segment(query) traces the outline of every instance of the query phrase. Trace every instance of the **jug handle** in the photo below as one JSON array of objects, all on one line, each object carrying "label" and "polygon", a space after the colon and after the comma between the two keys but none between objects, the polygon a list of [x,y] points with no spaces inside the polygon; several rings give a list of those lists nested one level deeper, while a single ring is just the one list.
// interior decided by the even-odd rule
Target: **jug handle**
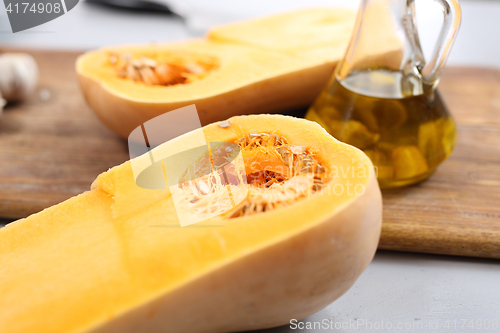
[{"label": "jug handle", "polygon": [[434,50],[432,59],[426,63],[424,67],[420,71],[425,82],[431,85],[437,84],[441,71],[445,64],[461,23],[461,9],[457,0],[434,0],[442,5],[444,17],[443,24]]}]

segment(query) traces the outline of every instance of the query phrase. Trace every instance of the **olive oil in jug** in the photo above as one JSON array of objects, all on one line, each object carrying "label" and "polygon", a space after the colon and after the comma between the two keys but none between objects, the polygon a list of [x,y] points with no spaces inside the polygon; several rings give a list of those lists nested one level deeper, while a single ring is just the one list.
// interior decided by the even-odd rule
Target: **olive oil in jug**
[{"label": "olive oil in jug", "polygon": [[361,149],[369,156],[374,164],[380,186],[384,188],[398,187],[414,183],[427,178],[435,169],[453,150],[456,140],[456,130],[454,122],[438,91],[424,86],[402,87],[401,73],[388,70],[378,69],[353,74],[341,82],[337,79],[326,88],[308,111],[306,118],[318,122],[331,134],[338,139]]}]

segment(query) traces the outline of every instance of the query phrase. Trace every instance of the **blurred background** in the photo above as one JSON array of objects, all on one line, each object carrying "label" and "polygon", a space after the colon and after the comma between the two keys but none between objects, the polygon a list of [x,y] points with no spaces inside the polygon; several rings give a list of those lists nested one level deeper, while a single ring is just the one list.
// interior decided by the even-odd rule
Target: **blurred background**
[{"label": "blurred background", "polygon": [[[0,44],[5,47],[84,50],[119,44],[173,41],[203,36],[210,26],[268,14],[306,7],[332,5],[357,8],[359,0],[241,0],[235,1],[223,0],[88,0],[81,2],[66,15],[40,26],[16,34],[12,34],[4,6],[0,6]],[[500,68],[500,39],[496,36],[500,28],[500,1],[492,0],[462,0],[463,19],[461,29],[448,61],[448,65],[463,65]],[[419,32],[426,56],[431,53],[442,21],[442,14],[437,3],[431,0],[416,1]]]}]

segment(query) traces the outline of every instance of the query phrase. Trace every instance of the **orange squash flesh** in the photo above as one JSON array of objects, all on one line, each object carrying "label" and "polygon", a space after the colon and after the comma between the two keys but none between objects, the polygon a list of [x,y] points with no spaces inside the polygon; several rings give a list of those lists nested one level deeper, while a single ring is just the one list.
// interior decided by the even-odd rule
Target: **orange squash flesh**
[{"label": "orange squash flesh", "polygon": [[[214,124],[202,128],[208,142],[231,142],[251,132],[273,132],[287,138],[291,145],[308,147],[332,176],[320,191],[291,205],[268,212],[232,219],[218,217],[184,228],[180,228],[169,190],[145,190],[135,185],[129,161],[100,175],[93,184],[92,190],[0,229],[0,310],[1,333],[26,332],[227,332],[271,327],[288,323],[291,318],[303,318],[326,306],[345,292],[354,282],[371,260],[376,249],[381,227],[381,195],[369,159],[360,150],[337,141],[315,123],[290,117],[262,115],[233,117],[229,128],[222,128]],[[156,150],[190,149],[189,134],[161,145]],[[365,189],[362,193],[354,194],[356,187]],[[141,155],[138,160],[149,158]]]},{"label": "orange squash flesh", "polygon": [[352,33],[356,15],[355,11],[343,8],[313,8],[238,22],[214,27],[208,33],[208,38],[211,40],[248,46],[264,50],[273,50],[290,54],[311,57],[314,53],[318,57],[322,54],[326,57],[322,59],[328,61],[342,58]]}]

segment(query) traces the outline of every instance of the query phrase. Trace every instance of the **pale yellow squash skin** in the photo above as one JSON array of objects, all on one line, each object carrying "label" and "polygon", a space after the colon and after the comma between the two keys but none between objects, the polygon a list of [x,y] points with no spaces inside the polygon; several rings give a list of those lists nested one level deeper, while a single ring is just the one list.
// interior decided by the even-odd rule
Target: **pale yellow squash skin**
[{"label": "pale yellow squash skin", "polygon": [[[341,166],[345,169],[330,180],[322,191],[293,205],[262,214],[228,220],[219,217],[184,228],[179,227],[169,190],[147,190],[136,187],[129,161],[97,177],[91,191],[0,229],[0,321],[3,333],[40,332],[135,332],[230,332],[271,327],[286,324],[292,319],[300,319],[312,314],[331,303],[349,289],[372,259],[379,239],[382,216],[381,194],[369,158],[359,150],[336,140],[315,123],[286,116],[258,115],[231,118],[231,126],[225,130],[214,124],[203,129],[207,141],[231,141],[250,132],[274,132],[287,138],[291,144],[308,147],[316,152],[315,158],[330,170]],[[176,151],[190,148],[189,134],[155,148],[157,152],[163,150]],[[346,186],[347,182],[365,187],[365,191],[359,195],[330,191],[335,184]],[[347,167],[368,168],[364,174],[345,172]],[[142,156],[133,162],[144,160],[148,156]]]}]

